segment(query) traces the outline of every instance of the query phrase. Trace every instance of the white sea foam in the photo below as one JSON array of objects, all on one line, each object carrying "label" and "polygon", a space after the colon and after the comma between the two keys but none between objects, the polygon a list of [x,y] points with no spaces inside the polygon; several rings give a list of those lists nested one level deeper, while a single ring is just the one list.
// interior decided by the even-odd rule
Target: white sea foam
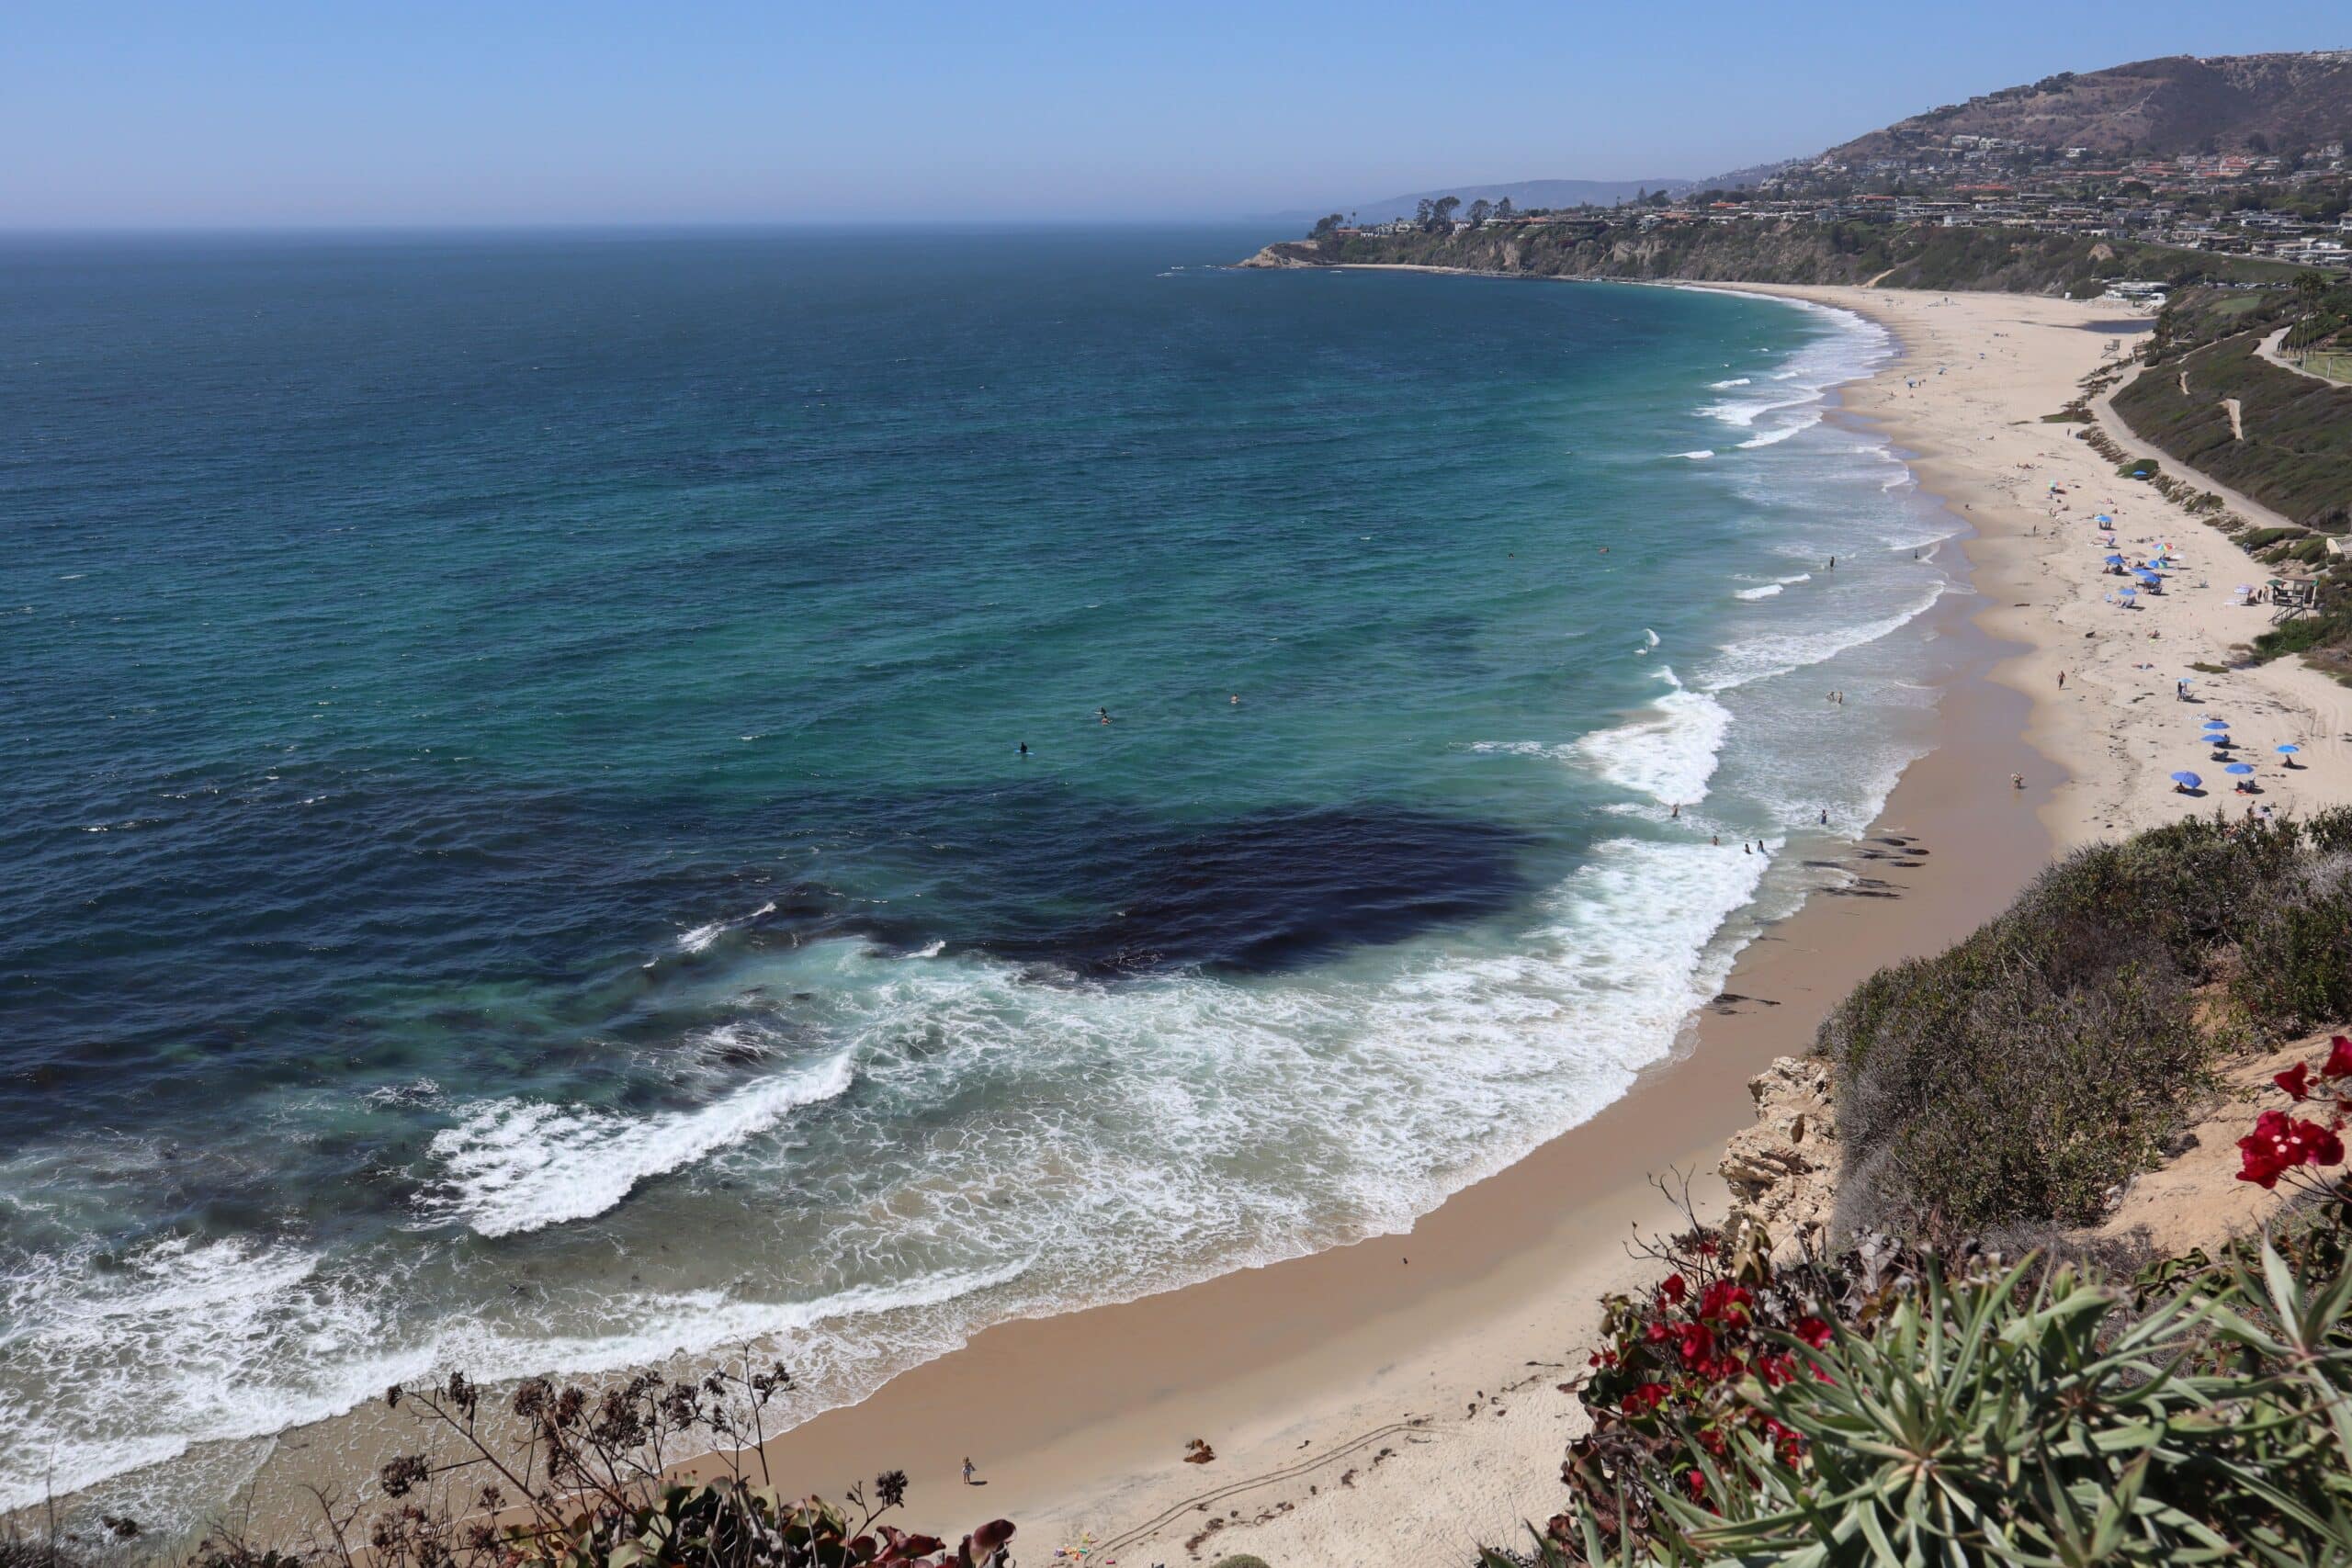
[{"label": "white sea foam", "polygon": [[682,934],[678,941],[679,949],[689,953],[699,953],[708,949],[718,939],[728,931],[775,913],[776,905],[771,900],[749,916],[735,919],[714,921],[694,928]]},{"label": "white sea foam", "polygon": [[1678,457],[1691,460],[1702,460],[1712,458],[1716,454],[1711,449],[1695,449],[1676,454]]},{"label": "white sea foam", "polygon": [[419,1206],[432,1218],[458,1220],[483,1236],[508,1235],[597,1215],[619,1204],[640,1181],[681,1168],[775,1125],[797,1109],[839,1097],[855,1077],[848,1052],[811,1067],[747,1087],[707,1107],[643,1119],[595,1109],[505,1099],[477,1107],[458,1125],[435,1134],[431,1148],[439,1168],[438,1183]]},{"label": "white sea foam", "polygon": [[1751,385],[1751,380],[1747,378],[1735,378],[1713,382],[1710,384],[1711,389],[1724,390]]},{"label": "white sea foam", "polygon": [[1741,448],[1751,449],[1772,446],[1804,433],[1818,424],[1822,417],[1821,412],[1817,409],[1808,411],[1804,416],[1779,425],[1736,445]]},{"label": "white sea foam", "polygon": [[[61,1488],[98,1479],[209,1439],[243,1438],[345,1410],[390,1384],[456,1364],[490,1380],[543,1371],[587,1373],[773,1340],[804,1382],[793,1417],[861,1395],[903,1367],[952,1348],[984,1322],[1134,1294],[1408,1225],[1447,1195],[1599,1111],[1668,1053],[1693,1008],[1722,987],[1769,862],[1705,845],[1706,824],[1686,810],[1683,839],[1608,839],[1528,910],[1272,976],[1159,976],[1111,986],[1039,982],[1026,967],[935,946],[909,955],[843,939],[767,952],[735,943],[682,972],[699,980],[724,963],[728,996],[780,998],[776,1022],[823,1039],[826,1055],[690,1110],[647,1114],[503,1100],[461,1106],[419,1165],[429,1190],[416,1258],[446,1261],[493,1246],[552,1261],[527,1302],[445,1278],[425,1288],[392,1269],[264,1243],[176,1243],[121,1258],[50,1260],[42,1276],[0,1280],[0,1358],[37,1371],[0,1385],[0,1430],[40,1432],[54,1442],[0,1446],[0,1506],[37,1500],[51,1456]],[[1931,604],[1843,629],[1779,624],[1873,604],[1861,581],[1766,609],[1718,608],[1757,625],[1625,724],[1577,740],[1476,742],[1467,750],[1572,762],[1653,800],[1716,797],[1727,840],[1756,809],[1793,813],[1820,749],[1782,743],[1769,766],[1749,762],[1770,693],[1733,690],[1884,635]],[[719,1213],[758,1213],[807,1284],[793,1301],[768,1266],[718,1252],[705,1276],[686,1267],[690,1226],[675,1252],[643,1245],[593,1290],[575,1281],[640,1213],[650,1225]],[[684,932],[708,951],[741,918]],[[657,1264],[673,1271],[653,1286],[618,1282]],[[1876,789],[1887,767],[1874,751],[1860,770]],[[695,1167],[712,1180],[649,1182]],[[751,1196],[725,1211],[719,1182]]]},{"label": "white sea foam", "polygon": [[1686,690],[1669,669],[1660,672],[1674,688],[1641,714],[1623,725],[1581,738],[1569,750],[1597,774],[1620,787],[1643,793],[1661,804],[1692,804],[1703,799],[1732,722],[1732,713],[1710,694]]},{"label": "white sea foam", "polygon": [[[381,1394],[384,1388],[458,1368],[492,1383],[558,1369],[585,1376],[657,1362],[683,1348],[707,1351],[763,1339],[822,1369],[856,1362],[859,1319],[937,1308],[1019,1279],[1032,1262],[1024,1256],[989,1269],[953,1269],[854,1287],[806,1301],[771,1301],[718,1291],[639,1292],[600,1303],[595,1315],[609,1331],[548,1332],[536,1320],[458,1313],[419,1333],[399,1313],[404,1271],[330,1271],[310,1249],[243,1238],[204,1240],[177,1236],[145,1245],[115,1260],[88,1249],[0,1281],[0,1348],[26,1375],[0,1386],[0,1420],[9,1431],[54,1433],[54,1444],[0,1446],[0,1509],[19,1507],[179,1458],[197,1445],[233,1444],[336,1416]],[[139,1487],[108,1486],[106,1502],[143,1519],[171,1521],[192,1505],[165,1477]],[[262,1445],[217,1460],[231,1491],[267,1456]],[[941,1354],[961,1339],[934,1331],[926,1348]],[[9,1394],[10,1387],[40,1390],[38,1409]]]},{"label": "white sea foam", "polygon": [[1798,572],[1777,578],[1769,582],[1754,587],[1735,591],[1734,596],[1743,600],[1757,601],[1777,596],[1788,587],[1812,581],[1812,572]]},{"label": "white sea foam", "polygon": [[1883,638],[1928,610],[1946,591],[1941,582],[1928,585],[1905,609],[1856,625],[1765,633],[1728,645],[1708,667],[1700,682],[1701,689],[1715,693],[1725,692],[1826,661],[1842,652]]}]

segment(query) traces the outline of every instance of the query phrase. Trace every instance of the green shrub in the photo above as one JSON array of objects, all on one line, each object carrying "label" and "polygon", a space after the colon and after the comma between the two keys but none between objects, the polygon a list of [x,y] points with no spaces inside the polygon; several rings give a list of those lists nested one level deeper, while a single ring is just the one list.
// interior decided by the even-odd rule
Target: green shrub
[{"label": "green shrub", "polygon": [[[1779,1273],[1752,1256],[1738,1260],[1737,1301],[1712,1281],[1703,1299],[1679,1275],[1643,1307],[1620,1301],[1600,1371],[1581,1391],[1594,1431],[1572,1444],[1563,1473],[1570,1506],[1537,1533],[1531,1555],[1482,1554],[1483,1568],[1611,1562],[1632,1564],[2164,1563],[2224,1560],[2279,1563],[2352,1562],[2352,1276],[2344,1269],[2340,1196],[2318,1237],[2212,1266],[2196,1254],[2144,1272],[2131,1291],[2072,1268],[1987,1269],[1881,1252]],[[1683,1363],[1730,1394],[1697,1416],[1654,1389],[1691,1379]],[[1709,1376],[1731,1341],[1747,1347],[1744,1376]],[[1818,1310],[1788,1323],[1787,1293]],[[1629,1359],[1645,1366],[1640,1382],[1611,1376]]]},{"label": "green shrub", "polygon": [[[2213,1029],[2248,1025],[2282,1032],[2352,1017],[2352,893],[2332,857],[2352,848],[2352,812],[2333,811],[2305,828],[2190,819],[2078,852],[2046,870],[2010,909],[1943,953],[1884,968],[1860,986],[1826,1019],[1815,1043],[1835,1071],[1838,1127],[1848,1158],[1836,1223],[1843,1233],[1868,1226],[1939,1236],[2018,1222],[2089,1223],[2104,1212],[2111,1189],[2151,1164],[2205,1082]],[[2246,1019],[2200,1027],[2195,989],[2232,975]]]},{"label": "green shrub", "polygon": [[2235,996],[2256,1018],[2286,1032],[2300,1032],[2352,1018],[2352,858],[2335,856],[2305,871],[2278,890],[2272,905],[2249,922],[2243,940],[2243,967],[2233,988]]}]

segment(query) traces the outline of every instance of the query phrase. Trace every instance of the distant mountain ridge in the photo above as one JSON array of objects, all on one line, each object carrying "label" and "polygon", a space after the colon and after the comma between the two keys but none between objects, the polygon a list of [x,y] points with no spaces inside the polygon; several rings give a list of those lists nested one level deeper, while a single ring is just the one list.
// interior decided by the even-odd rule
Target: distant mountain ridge
[{"label": "distant mountain ridge", "polygon": [[1847,164],[1892,155],[1956,134],[1999,138],[2055,148],[2082,147],[2098,153],[2165,157],[2186,152],[2292,152],[2352,138],[2352,50],[2213,57],[2167,56],[2083,73],[2063,73],[1917,115],[1831,149],[1823,156]]},{"label": "distant mountain ridge", "polygon": [[1461,185],[1351,204],[1340,203],[1328,207],[1261,215],[1261,220],[1306,223],[1333,211],[1368,224],[1414,216],[1419,202],[1454,195],[1466,206],[1481,198],[1495,203],[1507,198],[1519,209],[1553,209],[1589,205],[1607,206],[1662,188],[1678,195],[1696,187],[1691,180],[1661,178],[1644,181],[1606,181],[1574,179],[1540,179],[1500,184]]}]

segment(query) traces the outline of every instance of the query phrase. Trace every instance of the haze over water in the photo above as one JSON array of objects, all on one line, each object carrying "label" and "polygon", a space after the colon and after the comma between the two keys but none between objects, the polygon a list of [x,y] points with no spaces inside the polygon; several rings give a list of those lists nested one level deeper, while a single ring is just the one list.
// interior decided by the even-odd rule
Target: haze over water
[{"label": "haze over water", "polygon": [[1878,444],[1820,420],[1823,389],[1885,351],[1874,328],[1770,301],[1668,289],[1217,269],[1266,238],[1250,231],[1133,231],[16,243],[0,252],[0,1506],[142,1469],[123,1494],[170,1511],[224,1495],[287,1422],[325,1416],[437,1365],[492,1377],[609,1368],[772,1336],[818,1405],[848,1399],[989,1320],[1130,1294],[1395,1227],[1623,1093],[1755,930],[1814,876],[1795,865],[1818,811],[1853,832],[1922,744],[1936,650],[1910,623],[1948,585],[1932,544],[1951,528]]}]

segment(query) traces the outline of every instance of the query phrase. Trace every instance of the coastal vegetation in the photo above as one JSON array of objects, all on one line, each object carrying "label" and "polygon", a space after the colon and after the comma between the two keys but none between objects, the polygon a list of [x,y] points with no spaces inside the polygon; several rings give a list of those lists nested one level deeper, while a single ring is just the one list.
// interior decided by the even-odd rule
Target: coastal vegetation
[{"label": "coastal vegetation", "polygon": [[1412,265],[1521,276],[1852,285],[1948,290],[1968,288],[2094,297],[2117,279],[2132,278],[2181,286],[2207,280],[2284,279],[2294,270],[2274,262],[2091,237],[2017,229],[1792,219],[1773,223],[1649,225],[1629,213],[1607,210],[1534,227],[1417,227],[1387,233],[1348,232],[1331,223],[1314,238],[1266,247],[1257,265],[1310,266]]},{"label": "coastal vegetation", "polygon": [[[2270,363],[2257,352],[2262,334],[2281,320],[2293,319],[2292,290],[2250,297],[2260,303],[2240,311],[2200,292],[2165,308],[2148,354],[2149,368],[2117,393],[2113,406],[2135,434],[2180,461],[2306,527],[2338,533],[2352,527],[2352,390]],[[2307,298],[2301,311],[2327,321],[2352,315],[2352,285],[2339,284]],[[2222,336],[2217,332],[2238,321],[2251,321]],[[2233,425],[2229,404],[2239,410]]]},{"label": "coastal vegetation", "polygon": [[1849,1154],[1837,1216],[1842,1231],[1887,1228],[1941,1244],[2003,1225],[2094,1223],[2118,1185],[2157,1161],[2193,1100],[2211,1087],[2211,1065],[2234,1048],[2352,1015],[2352,815],[2342,809],[2273,827],[2194,818],[2078,851],[2049,868],[2007,911],[1945,953],[1882,969],[1831,1011],[1816,1044],[1834,1068],[1838,1132]]},{"label": "coastal vegetation", "polygon": [[[910,1483],[904,1472],[885,1472],[837,1502],[780,1491],[763,1448],[770,1403],[794,1387],[786,1367],[746,1360],[689,1382],[646,1372],[594,1387],[532,1378],[499,1393],[457,1371],[426,1386],[390,1388],[385,1404],[411,1418],[414,1450],[390,1455],[359,1497],[319,1489],[311,1524],[263,1533],[236,1519],[218,1519],[180,1568],[1011,1568],[1012,1522],[993,1519],[952,1542],[884,1521],[904,1506]],[[135,1522],[108,1516],[100,1540],[52,1527],[39,1536],[0,1537],[0,1568],[134,1568],[155,1561]],[[718,1474],[695,1480],[680,1466],[700,1456]]]},{"label": "coastal vegetation", "polygon": [[[2341,1131],[2352,1106],[2352,1041],[2339,1037],[2271,1077],[2239,1140],[2237,1179],[2294,1199],[2267,1234],[2147,1262],[2128,1243],[2052,1227],[2098,1220],[2120,1183],[2162,1158],[2223,1057],[2352,1011],[2352,811],[2274,827],[2188,821],[2069,856],[2040,878],[2011,909],[1945,953],[1883,971],[1849,996],[1819,1032],[1846,1157],[1833,1251],[1789,1253],[1755,1227],[1688,1226],[1650,1248],[1657,1283],[1608,1303],[1602,1340],[1571,1384],[1591,1424],[1566,1454],[1566,1501],[1522,1551],[1487,1550],[1484,1568],[1577,1563],[2343,1562],[2352,1557],[2352,1208]],[[2045,1247],[2013,1246],[2030,1228]]]},{"label": "coastal vegetation", "polygon": [[1837,1258],[1782,1265],[1697,1230],[1670,1244],[1674,1269],[1645,1297],[1611,1303],[1611,1335],[1578,1389],[1592,1430],[1572,1443],[1562,1472],[1570,1498],[1523,1553],[1487,1551],[1482,1568],[1600,1562],[1851,1564],[1941,1562],[2016,1564],[2342,1562],[2352,1550],[2352,1292],[2343,1196],[2332,1190],[2288,1236],[2154,1265],[2128,1277],[2035,1254],[2008,1264],[1993,1253],[1939,1254],[1871,1240]]}]

